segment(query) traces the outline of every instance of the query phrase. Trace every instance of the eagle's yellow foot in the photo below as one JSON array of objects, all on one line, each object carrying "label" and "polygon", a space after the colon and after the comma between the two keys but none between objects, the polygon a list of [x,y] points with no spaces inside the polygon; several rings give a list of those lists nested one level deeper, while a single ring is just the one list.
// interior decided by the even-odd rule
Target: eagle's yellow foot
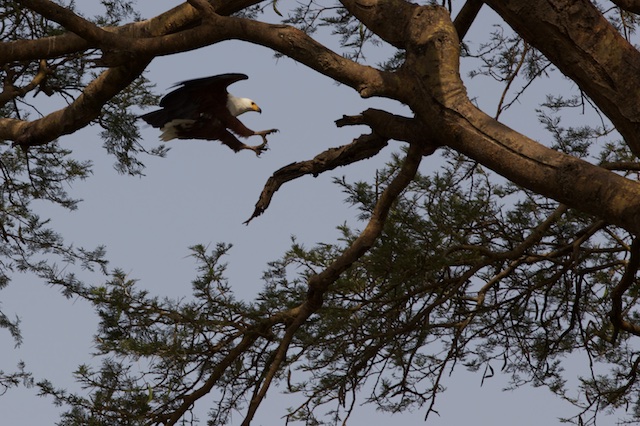
[{"label": "eagle's yellow foot", "polygon": [[251,150],[255,152],[256,156],[260,156],[262,152],[263,152],[269,149],[267,143],[266,138],[263,143],[259,145],[253,146],[246,145],[246,148]]},{"label": "eagle's yellow foot", "polygon": [[254,134],[261,136],[263,140],[263,143],[259,145],[253,146],[247,146],[247,148],[253,150],[256,154],[258,157],[263,152],[269,149],[268,146],[268,141],[266,136],[268,135],[280,131],[277,129],[270,129],[268,130],[258,131]]}]

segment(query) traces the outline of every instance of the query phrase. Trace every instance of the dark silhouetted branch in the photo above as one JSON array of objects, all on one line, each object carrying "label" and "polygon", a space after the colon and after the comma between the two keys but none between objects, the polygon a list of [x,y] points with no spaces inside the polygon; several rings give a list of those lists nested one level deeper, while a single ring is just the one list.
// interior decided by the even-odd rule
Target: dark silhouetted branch
[{"label": "dark silhouetted branch", "polygon": [[311,160],[293,163],[283,167],[273,173],[273,175],[268,179],[251,216],[248,220],[244,222],[246,224],[263,213],[268,207],[275,192],[285,183],[305,175],[312,175],[315,177],[324,172],[362,160],[369,158],[375,155],[383,148],[387,145],[388,140],[374,134],[360,136],[351,143],[337,148],[331,148],[319,154]]}]

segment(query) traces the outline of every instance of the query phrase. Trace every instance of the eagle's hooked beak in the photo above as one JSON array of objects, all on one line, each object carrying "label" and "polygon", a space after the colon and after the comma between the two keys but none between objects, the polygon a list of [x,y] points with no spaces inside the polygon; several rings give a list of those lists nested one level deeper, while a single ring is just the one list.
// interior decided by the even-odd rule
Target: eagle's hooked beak
[{"label": "eagle's hooked beak", "polygon": [[251,106],[252,110],[256,111],[256,112],[260,113],[262,112],[260,107],[255,103],[252,103]]}]

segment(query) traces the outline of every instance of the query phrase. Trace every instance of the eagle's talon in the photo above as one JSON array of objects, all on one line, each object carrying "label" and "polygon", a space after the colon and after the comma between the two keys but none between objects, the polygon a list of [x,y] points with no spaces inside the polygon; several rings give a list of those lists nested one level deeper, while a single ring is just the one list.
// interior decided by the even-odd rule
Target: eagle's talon
[{"label": "eagle's talon", "polygon": [[263,135],[263,139],[264,141],[262,144],[254,146],[247,146],[247,148],[253,150],[258,157],[265,151],[269,150],[266,139]]},{"label": "eagle's talon", "polygon": [[263,137],[263,139],[268,135],[270,134],[279,132],[279,130],[277,129],[268,129],[270,130],[266,130],[255,132],[256,135],[259,135]]},{"label": "eagle's talon", "polygon": [[269,150],[268,146],[265,143],[265,145],[258,148],[256,155],[259,156],[265,151]]}]

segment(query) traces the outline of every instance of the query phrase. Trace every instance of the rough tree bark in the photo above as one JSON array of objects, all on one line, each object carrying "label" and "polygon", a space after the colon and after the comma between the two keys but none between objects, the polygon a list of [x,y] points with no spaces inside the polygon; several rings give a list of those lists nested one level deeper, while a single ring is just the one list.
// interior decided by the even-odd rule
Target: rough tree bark
[{"label": "rough tree bark", "polygon": [[[439,7],[412,5],[399,0],[343,1],[344,6],[380,37],[394,46],[407,50],[407,61],[397,73],[386,72],[346,60],[295,28],[222,15],[248,6],[251,2],[230,2],[217,12],[205,2],[192,2],[198,9],[184,5],[148,21],[106,31],[62,8],[55,8],[46,0],[29,0],[22,3],[73,31],[74,35],[55,36],[56,40],[19,41],[1,46],[0,56],[10,60],[41,59],[99,46],[107,54],[118,52],[126,57],[149,58],[106,70],[72,105],[33,122],[6,119],[0,120],[0,137],[25,146],[41,144],[84,127],[99,114],[101,105],[130,83],[146,66],[152,57],[193,49],[227,39],[240,39],[269,47],[357,90],[362,97],[381,96],[398,100],[410,106],[416,115],[412,120],[420,126],[429,144],[446,145],[458,150],[524,187],[586,212],[602,217],[634,233],[640,232],[640,220],[636,213],[640,207],[640,185],[609,171],[549,149],[493,120],[470,103],[459,75],[459,39],[447,12]],[[635,152],[640,151],[640,110],[631,91],[639,90],[640,53],[624,40],[589,2],[585,0],[579,3],[554,1],[516,2],[487,2],[583,89],[609,117]],[[412,143],[425,143],[415,138]]]}]

